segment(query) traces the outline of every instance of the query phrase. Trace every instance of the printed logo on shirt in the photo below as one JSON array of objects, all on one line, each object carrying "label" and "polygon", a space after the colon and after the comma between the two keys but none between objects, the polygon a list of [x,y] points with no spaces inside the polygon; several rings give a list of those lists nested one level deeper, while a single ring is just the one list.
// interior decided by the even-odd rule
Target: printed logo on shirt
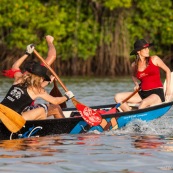
[{"label": "printed logo on shirt", "polygon": [[143,78],[144,77],[149,75],[145,73],[141,73],[139,76],[139,78]]},{"label": "printed logo on shirt", "polygon": [[14,88],[10,93],[11,96],[6,97],[11,101],[13,102],[15,99],[20,99],[22,94],[24,94],[24,92],[21,88],[15,87]]}]

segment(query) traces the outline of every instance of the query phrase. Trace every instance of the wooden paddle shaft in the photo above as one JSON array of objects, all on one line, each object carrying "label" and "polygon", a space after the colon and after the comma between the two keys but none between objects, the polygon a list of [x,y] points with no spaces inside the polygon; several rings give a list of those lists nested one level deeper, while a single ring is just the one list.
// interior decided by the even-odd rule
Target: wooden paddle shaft
[{"label": "wooden paddle shaft", "polygon": [[132,93],[125,99],[120,103],[125,103],[126,102],[134,95],[139,91],[139,88]]},{"label": "wooden paddle shaft", "polygon": [[36,50],[34,50],[34,54],[39,58],[50,71],[53,75],[58,81],[64,90],[67,92],[68,90],[61,80],[54,71],[46,62],[39,54]]}]

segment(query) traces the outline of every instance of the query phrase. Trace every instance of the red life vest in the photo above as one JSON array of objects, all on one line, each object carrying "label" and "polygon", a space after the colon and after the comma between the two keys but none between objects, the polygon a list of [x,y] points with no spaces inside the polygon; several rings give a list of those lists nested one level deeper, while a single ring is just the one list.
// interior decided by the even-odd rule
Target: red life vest
[{"label": "red life vest", "polygon": [[160,71],[159,67],[154,65],[152,62],[151,57],[149,60],[149,63],[145,70],[141,71],[137,71],[136,76],[141,82],[141,89],[144,90],[149,90],[157,88],[162,88],[163,86],[162,82],[160,78]]}]

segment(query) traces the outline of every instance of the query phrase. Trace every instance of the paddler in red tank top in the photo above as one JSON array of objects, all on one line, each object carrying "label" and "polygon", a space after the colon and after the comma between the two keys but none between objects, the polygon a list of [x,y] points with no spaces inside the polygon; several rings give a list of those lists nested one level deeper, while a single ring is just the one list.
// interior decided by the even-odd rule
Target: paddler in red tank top
[{"label": "paddler in red tank top", "polygon": [[[143,39],[139,39],[141,40],[137,40],[134,44],[134,50],[129,54],[132,55],[136,55],[136,60],[132,63],[131,68],[132,74],[132,78],[135,85],[134,89],[136,90],[136,89],[140,88],[139,92],[129,99],[128,102],[133,103],[139,103],[139,109],[149,107],[149,106],[154,104],[158,104],[165,101],[169,101],[169,99],[171,96],[171,87],[170,89],[171,74],[170,70],[164,62],[157,56],[156,55],[152,56],[149,55],[149,47],[153,45],[152,43],[148,43]],[[114,98],[117,103],[120,103],[132,93],[130,92],[122,92],[124,93],[119,93],[115,95],[115,98]],[[164,96],[163,85],[160,76],[160,69],[162,69],[166,74],[166,89],[165,94]],[[128,105],[127,103],[123,103],[120,107],[123,111],[130,111],[131,109]],[[139,87],[139,83],[140,81],[140,85]]]}]

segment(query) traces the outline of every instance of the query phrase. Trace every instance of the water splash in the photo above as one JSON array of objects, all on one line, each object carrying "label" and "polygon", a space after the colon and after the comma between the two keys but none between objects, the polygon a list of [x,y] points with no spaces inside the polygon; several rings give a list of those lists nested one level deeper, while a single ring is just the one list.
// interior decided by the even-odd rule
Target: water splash
[{"label": "water splash", "polygon": [[153,135],[171,135],[173,131],[173,125],[172,127],[173,121],[173,120],[171,116],[164,116],[160,118],[149,122],[144,121],[140,120],[135,120],[130,123],[123,128],[115,130],[112,130],[108,132],[105,132],[106,135],[115,135],[132,134],[136,134]]}]

